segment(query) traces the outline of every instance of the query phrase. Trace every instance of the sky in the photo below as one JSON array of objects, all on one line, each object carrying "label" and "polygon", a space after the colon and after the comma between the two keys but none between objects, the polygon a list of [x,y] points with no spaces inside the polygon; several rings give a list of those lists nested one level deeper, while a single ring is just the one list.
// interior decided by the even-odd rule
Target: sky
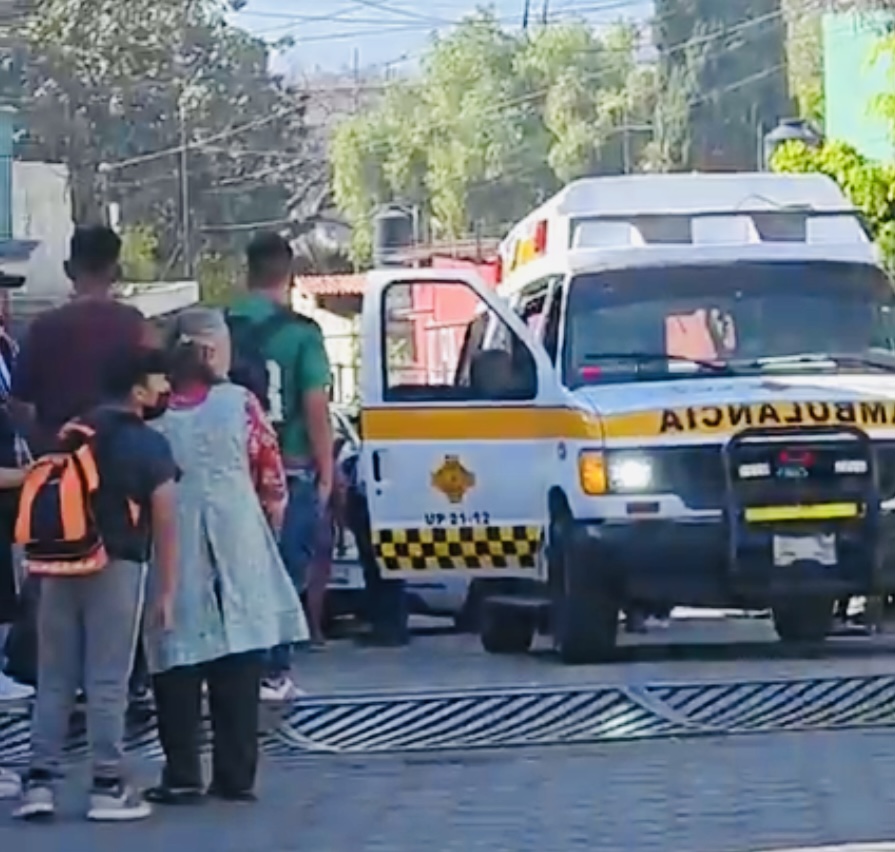
[{"label": "sky", "polygon": [[[298,76],[309,76],[321,72],[336,72],[353,68],[356,56],[360,68],[399,68],[414,61],[425,48],[433,32],[446,30],[478,6],[492,5],[504,25],[517,27],[521,25],[526,0],[493,0],[489,3],[473,0],[248,0],[244,9],[233,17],[233,21],[269,41],[291,36],[297,45],[277,63],[278,70],[287,68]],[[548,21],[585,18],[597,26],[625,19],[645,20],[652,13],[653,0],[529,0],[532,23],[541,20],[546,3]]]}]

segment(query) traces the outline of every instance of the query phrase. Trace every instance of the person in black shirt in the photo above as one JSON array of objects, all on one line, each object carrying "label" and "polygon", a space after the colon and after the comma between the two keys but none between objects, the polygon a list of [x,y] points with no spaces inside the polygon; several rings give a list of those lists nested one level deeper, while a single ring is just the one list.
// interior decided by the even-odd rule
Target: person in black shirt
[{"label": "person in black shirt", "polygon": [[166,439],[143,422],[163,412],[169,389],[164,354],[155,350],[127,350],[109,362],[103,379],[109,402],[79,419],[95,429],[94,454],[99,474],[99,487],[94,506],[96,523],[110,562],[96,572],[63,576],[42,576],[38,620],[38,690],[32,725],[32,761],[16,816],[28,820],[54,814],[53,780],[58,776],[70,715],[82,672],[87,700],[87,718],[93,754],[93,781],[88,818],[100,821],[135,820],[148,816],[152,808],[123,778],[122,752],[128,683],[143,612],[146,562],[151,548],[159,571],[158,598],[150,602],[150,615],[162,629],[171,629],[176,573],[175,481],[178,472]]}]

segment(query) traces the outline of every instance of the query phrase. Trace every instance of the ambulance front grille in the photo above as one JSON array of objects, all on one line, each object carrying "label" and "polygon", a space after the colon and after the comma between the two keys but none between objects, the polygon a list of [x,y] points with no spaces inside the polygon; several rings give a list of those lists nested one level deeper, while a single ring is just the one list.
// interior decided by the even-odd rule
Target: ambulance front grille
[{"label": "ambulance front grille", "polygon": [[[724,506],[725,479],[723,454],[720,446],[660,447],[649,452],[654,466],[654,491],[658,493],[673,493],[679,495],[688,508],[696,510],[719,509]],[[881,500],[895,499],[895,441],[874,442],[874,459]]]}]

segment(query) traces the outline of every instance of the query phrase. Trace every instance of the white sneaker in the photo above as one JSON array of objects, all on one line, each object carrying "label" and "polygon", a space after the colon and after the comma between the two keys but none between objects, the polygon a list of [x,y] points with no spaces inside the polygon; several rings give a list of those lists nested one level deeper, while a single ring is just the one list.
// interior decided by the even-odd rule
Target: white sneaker
[{"label": "white sneaker", "polygon": [[88,820],[105,822],[136,821],[144,819],[150,816],[152,812],[152,807],[135,788],[122,783],[107,789],[94,787],[90,796],[90,804],[87,816]]},{"label": "white sneaker", "polygon": [[262,681],[260,696],[261,701],[270,702],[286,702],[296,700],[302,693],[288,676],[279,678],[273,678]]},{"label": "white sneaker", "polygon": [[0,672],[0,701],[23,701],[32,698],[36,692],[33,687],[21,684]]},{"label": "white sneaker", "polygon": [[18,798],[22,792],[21,778],[18,774],[12,771],[0,768],[0,800]]},{"label": "white sneaker", "polygon": [[28,821],[50,819],[55,815],[55,799],[52,787],[45,782],[28,782],[23,789],[19,805],[13,812],[13,818]]}]

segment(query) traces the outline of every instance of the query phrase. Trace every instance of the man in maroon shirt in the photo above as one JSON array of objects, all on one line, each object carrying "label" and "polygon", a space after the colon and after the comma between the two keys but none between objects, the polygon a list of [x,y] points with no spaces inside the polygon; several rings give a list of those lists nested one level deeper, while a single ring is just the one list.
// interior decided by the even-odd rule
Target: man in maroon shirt
[{"label": "man in maroon shirt", "polygon": [[66,304],[41,314],[30,326],[23,341],[12,379],[12,396],[27,413],[31,428],[27,429],[35,455],[44,452],[50,447],[59,429],[70,419],[91,409],[101,402],[101,378],[104,364],[131,346],[152,345],[157,342],[153,328],[138,310],[113,299],[112,289],[120,274],[121,240],[113,230],[105,226],[78,227],[70,241],[70,258],[64,267],[75,288],[73,298]]},{"label": "man in maroon shirt", "polygon": [[[121,239],[110,227],[96,225],[77,228],[70,242],[70,257],[65,266],[66,273],[73,283],[74,293],[70,301],[37,317],[28,328],[13,369],[11,406],[35,457],[53,449],[59,429],[71,419],[93,409],[103,401],[102,388],[106,374],[105,364],[131,347],[160,345],[160,341],[153,327],[137,309],[115,300],[112,289],[120,274]],[[131,683],[132,699],[145,693],[147,676],[140,646]]]}]

